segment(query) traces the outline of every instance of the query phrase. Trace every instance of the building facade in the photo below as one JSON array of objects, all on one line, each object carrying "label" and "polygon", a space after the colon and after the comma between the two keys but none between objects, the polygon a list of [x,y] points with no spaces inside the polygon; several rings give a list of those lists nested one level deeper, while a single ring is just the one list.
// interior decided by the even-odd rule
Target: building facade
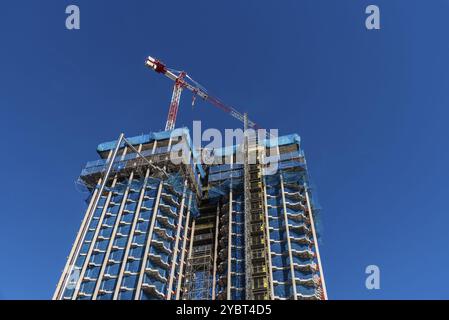
[{"label": "building facade", "polygon": [[[291,135],[265,140],[245,148],[247,155],[252,155],[257,161],[238,161],[239,146],[213,150],[213,156],[207,164],[202,164],[192,145],[188,128],[152,133],[127,139],[122,134],[118,140],[101,144],[97,148],[100,160],[87,163],[80,176],[80,180],[90,193],[87,210],[53,297],[59,300],[104,300],[119,299],[152,300],[156,299],[213,300],[327,299],[314,219],[316,215],[309,185],[305,158],[300,146],[299,136]],[[261,161],[261,156],[274,151],[276,155],[277,170],[267,175],[267,161]]]}]

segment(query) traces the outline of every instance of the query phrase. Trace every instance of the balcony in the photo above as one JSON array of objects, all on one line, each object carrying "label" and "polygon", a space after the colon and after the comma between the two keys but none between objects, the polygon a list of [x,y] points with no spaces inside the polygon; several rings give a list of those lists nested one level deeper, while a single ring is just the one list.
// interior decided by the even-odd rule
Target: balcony
[{"label": "balcony", "polygon": [[161,275],[158,270],[150,268],[146,268],[145,271],[146,274],[150,277],[156,280],[161,282],[166,283],[168,282],[168,279],[164,276]]}]

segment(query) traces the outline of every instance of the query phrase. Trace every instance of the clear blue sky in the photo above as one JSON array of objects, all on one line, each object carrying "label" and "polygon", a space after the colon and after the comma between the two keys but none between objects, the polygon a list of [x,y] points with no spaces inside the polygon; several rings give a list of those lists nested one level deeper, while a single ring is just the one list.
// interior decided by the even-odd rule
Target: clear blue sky
[{"label": "clear blue sky", "polygon": [[[108,1],[104,0],[42,1],[8,0],[0,5],[0,111],[2,143],[0,162],[2,170],[0,240],[0,299],[50,299],[84,214],[86,195],[78,192],[74,183],[86,161],[97,159],[95,150],[98,143],[116,138],[123,130],[128,136],[163,129],[172,88],[168,80],[145,69],[143,62],[147,54],[159,57],[175,68],[184,69],[221,99],[243,111],[248,111],[253,119],[265,127],[278,128],[285,134],[296,132],[301,135],[313,180],[317,187],[321,207],[321,250],[330,299],[448,298],[449,231],[449,153],[448,149],[449,81],[448,1],[383,0],[335,1],[331,0],[251,1]],[[201,119],[208,127],[233,128],[239,123],[207,104],[200,103],[192,110],[187,93],[182,101],[178,124],[190,126],[193,119]],[[374,3],[381,8],[381,31],[367,31],[364,25],[366,5]],[[65,30],[65,7],[73,2],[81,8],[81,31]],[[365,290],[365,266],[377,264],[381,270],[381,291]]]}]

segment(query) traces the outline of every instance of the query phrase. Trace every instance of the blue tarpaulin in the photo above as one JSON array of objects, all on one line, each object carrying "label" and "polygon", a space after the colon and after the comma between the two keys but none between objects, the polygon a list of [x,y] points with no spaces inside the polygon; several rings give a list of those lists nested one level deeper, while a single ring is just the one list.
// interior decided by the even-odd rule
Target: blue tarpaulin
[{"label": "blue tarpaulin", "polygon": [[[198,152],[194,148],[190,136],[190,130],[186,127],[181,128],[177,128],[173,130],[167,131],[156,132],[152,132],[138,136],[127,138],[127,139],[132,145],[136,145],[148,143],[155,141],[170,139],[172,137],[176,137],[183,136],[186,138],[186,142],[189,148],[192,151],[193,159],[202,178],[205,176],[205,172],[200,163]],[[117,139],[113,141],[105,142],[98,145],[97,152],[101,152],[108,151],[114,149],[117,143]]]}]

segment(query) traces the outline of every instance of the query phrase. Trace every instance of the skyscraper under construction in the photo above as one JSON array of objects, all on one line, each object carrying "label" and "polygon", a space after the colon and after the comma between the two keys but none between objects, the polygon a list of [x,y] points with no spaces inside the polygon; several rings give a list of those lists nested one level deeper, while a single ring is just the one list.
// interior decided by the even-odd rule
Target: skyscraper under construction
[{"label": "skyscraper under construction", "polygon": [[[294,134],[272,139],[259,139],[254,145],[245,140],[243,163],[237,160],[242,145],[213,150],[213,158],[205,165],[190,141],[190,132],[186,127],[129,138],[120,135],[118,140],[100,144],[97,149],[100,159],[87,163],[80,176],[80,181],[90,192],[86,213],[53,298],[65,300],[128,299],[146,300],[163,299],[249,300],[290,299],[327,299],[326,291],[315,226],[316,213],[309,184],[306,162],[298,134]],[[261,156],[274,151],[277,155],[277,171],[267,174],[265,161],[261,161]],[[187,152],[188,161],[174,161],[174,146],[182,146]],[[249,156],[253,156],[256,162],[248,162]],[[186,158],[185,152],[178,157]]]}]

